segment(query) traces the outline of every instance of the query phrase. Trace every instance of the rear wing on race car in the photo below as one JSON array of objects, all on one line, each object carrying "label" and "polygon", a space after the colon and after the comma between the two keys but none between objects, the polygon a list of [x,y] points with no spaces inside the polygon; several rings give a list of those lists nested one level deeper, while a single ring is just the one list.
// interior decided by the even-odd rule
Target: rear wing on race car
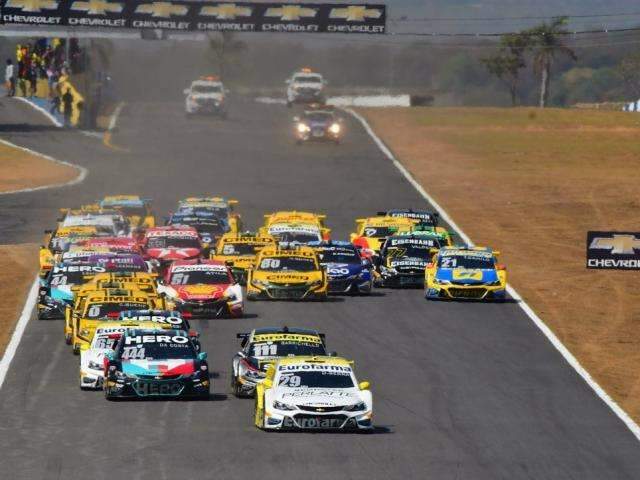
[{"label": "rear wing on race car", "polygon": [[249,339],[251,334],[249,333],[237,333],[236,336],[236,338],[241,339],[241,346],[244,347],[247,343]]}]

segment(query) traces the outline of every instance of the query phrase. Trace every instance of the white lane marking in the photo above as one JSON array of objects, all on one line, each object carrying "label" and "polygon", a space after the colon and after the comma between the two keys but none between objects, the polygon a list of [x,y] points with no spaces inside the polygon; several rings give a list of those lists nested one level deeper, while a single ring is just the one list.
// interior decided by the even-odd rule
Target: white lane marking
[{"label": "white lane marking", "polygon": [[2,386],[10,365],[14,357],[29,320],[37,299],[39,287],[39,279],[36,277],[30,289],[20,317],[2,358],[0,361],[0,389]]},{"label": "white lane marking", "polygon": [[87,169],[81,166],[73,164],[69,162],[58,160],[52,157],[30,149],[28,148],[17,145],[3,139],[0,139],[0,143],[9,147],[21,150],[35,156],[43,158],[54,163],[74,168],[78,170],[78,176],[74,179],[68,182],[35,187],[2,192],[0,192],[0,196],[19,193],[32,192],[41,190],[65,187],[78,184],[84,181],[88,173]]},{"label": "white lane marking", "polygon": [[38,105],[26,98],[22,97],[13,97],[16,99],[25,103],[42,114],[55,126],[59,128],[63,128],[63,125],[57,118],[44,108]]},{"label": "white lane marking", "polygon": [[[573,369],[578,373],[597,395],[615,414],[628,428],[636,438],[640,441],[640,427],[606,392],[591,376],[575,357],[544,322],[524,300],[511,285],[507,285],[507,291],[510,295],[545,336]],[[361,123],[365,130],[388,159],[392,162],[423,198],[433,205],[440,214],[441,218],[445,220],[468,245],[473,245],[470,239],[451,218],[445,210],[435,201],[397,160],[393,154],[372,129],[364,117],[349,108],[345,110]]]},{"label": "white lane marking", "polygon": [[109,131],[113,132],[117,126],[117,122],[121,113],[121,112],[125,105],[125,102],[120,102],[117,106],[110,118],[108,129]]}]

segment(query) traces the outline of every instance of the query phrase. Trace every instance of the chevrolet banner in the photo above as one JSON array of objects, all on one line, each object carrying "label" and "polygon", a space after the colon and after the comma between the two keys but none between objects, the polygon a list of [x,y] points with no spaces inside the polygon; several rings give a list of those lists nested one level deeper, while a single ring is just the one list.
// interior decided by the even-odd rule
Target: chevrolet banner
[{"label": "chevrolet banner", "polygon": [[178,31],[299,32],[320,33],[355,33],[384,34],[386,30],[386,5],[313,4],[178,1],[53,0],[0,0],[0,13],[3,24],[74,26],[140,29],[162,29]]},{"label": "chevrolet banner", "polygon": [[587,235],[587,268],[595,269],[640,270],[640,233],[635,232],[590,231]]}]

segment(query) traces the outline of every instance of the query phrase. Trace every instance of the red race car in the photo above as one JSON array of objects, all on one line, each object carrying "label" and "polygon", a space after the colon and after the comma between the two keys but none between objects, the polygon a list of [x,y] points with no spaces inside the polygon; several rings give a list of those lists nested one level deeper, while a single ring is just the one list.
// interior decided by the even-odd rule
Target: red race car
[{"label": "red race car", "polygon": [[139,244],[135,239],[128,237],[97,237],[85,240],[77,244],[89,249],[105,249],[110,252],[119,253],[134,253],[138,254],[142,252]]},{"label": "red race car", "polygon": [[142,249],[145,259],[150,261],[154,266],[158,270],[162,273],[166,272],[167,267],[174,261],[196,259],[202,257],[202,244],[198,233],[195,228],[186,226],[165,226],[152,228],[147,230],[142,241]]},{"label": "red race car", "polygon": [[175,261],[168,268],[158,291],[165,294],[167,301],[175,303],[175,309],[187,316],[208,318],[226,316],[239,317],[243,316],[243,298],[241,286],[235,280],[226,264],[218,261],[197,259],[198,260]]}]

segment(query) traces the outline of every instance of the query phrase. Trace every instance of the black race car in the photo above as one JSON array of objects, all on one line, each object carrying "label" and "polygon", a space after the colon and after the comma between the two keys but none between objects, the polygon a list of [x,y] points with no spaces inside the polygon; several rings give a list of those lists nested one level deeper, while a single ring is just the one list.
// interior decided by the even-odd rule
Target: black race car
[{"label": "black race car", "polygon": [[161,331],[157,330],[133,329],[123,334],[114,351],[108,352],[105,358],[105,377],[104,390],[106,399],[127,398],[178,397],[209,398],[210,382],[206,352],[198,352],[187,332],[176,330]]},{"label": "black race car", "polygon": [[225,233],[229,231],[229,226],[226,220],[220,218],[212,213],[204,212],[196,212],[189,214],[176,213],[171,216],[167,222],[167,225],[185,225],[190,226],[196,229],[200,235],[205,256],[208,255],[208,249],[215,245],[220,237]]},{"label": "black race car", "polygon": [[343,135],[343,120],[337,116],[333,110],[327,109],[312,109],[305,110],[301,117],[294,117],[295,132],[296,143],[299,144],[312,140],[327,141],[333,141],[334,143],[339,144]]},{"label": "black race car", "polygon": [[386,240],[381,249],[378,266],[380,276],[377,282],[380,287],[422,287],[424,283],[425,271],[427,265],[440,247],[446,245],[444,236],[433,232],[415,232],[410,234],[393,235]]}]

